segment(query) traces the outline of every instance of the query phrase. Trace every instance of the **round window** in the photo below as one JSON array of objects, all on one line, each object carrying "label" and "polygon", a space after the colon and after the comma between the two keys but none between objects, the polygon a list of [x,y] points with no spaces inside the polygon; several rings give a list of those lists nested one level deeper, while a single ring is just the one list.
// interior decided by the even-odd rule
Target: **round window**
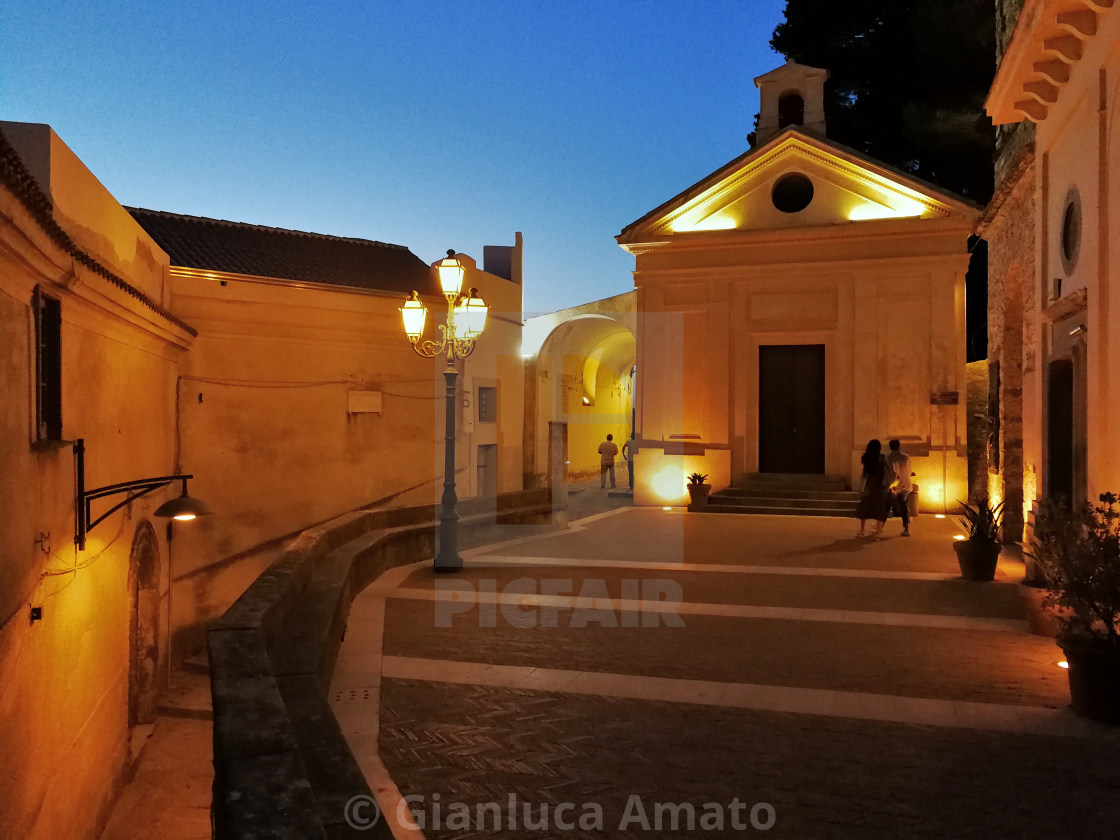
[{"label": "round window", "polygon": [[1072,272],[1076,265],[1079,253],[1082,223],[1081,205],[1077,188],[1073,187],[1068,194],[1064,211],[1062,216],[1060,240],[1060,250],[1063,266],[1067,273]]},{"label": "round window", "polygon": [[806,176],[799,173],[791,173],[778,178],[772,190],[772,202],[777,209],[784,213],[796,213],[804,209],[811,203],[814,193],[813,182]]}]

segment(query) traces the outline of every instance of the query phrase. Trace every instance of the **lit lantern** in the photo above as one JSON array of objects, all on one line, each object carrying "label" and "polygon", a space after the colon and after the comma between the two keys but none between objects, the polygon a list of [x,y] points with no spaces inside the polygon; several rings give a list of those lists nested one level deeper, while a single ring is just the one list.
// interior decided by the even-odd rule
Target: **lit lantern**
[{"label": "lit lantern", "polygon": [[456,337],[466,339],[477,339],[484,331],[488,308],[476,289],[472,287],[467,296],[460,298],[459,304],[455,308]]},{"label": "lit lantern", "polygon": [[454,255],[454,250],[448,250],[448,256],[438,262],[436,266],[440,284],[444,295],[449,298],[455,298],[459,296],[462,286],[465,270],[464,266]]},{"label": "lit lantern", "polygon": [[406,335],[414,344],[423,334],[426,320],[427,310],[422,301],[419,300],[417,292],[413,290],[411,298],[406,301],[400,309]]}]

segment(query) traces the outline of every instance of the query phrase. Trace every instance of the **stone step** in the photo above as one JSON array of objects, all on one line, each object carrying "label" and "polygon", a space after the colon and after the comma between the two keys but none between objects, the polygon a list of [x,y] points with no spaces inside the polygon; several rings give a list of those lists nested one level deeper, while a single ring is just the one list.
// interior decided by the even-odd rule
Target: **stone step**
[{"label": "stone step", "polygon": [[835,476],[812,474],[753,473],[746,476],[739,486],[756,489],[775,488],[806,490],[841,491],[847,489],[848,480],[841,476]]},{"label": "stone step", "polygon": [[730,497],[752,499],[775,498],[798,500],[796,499],[810,500],[814,499],[844,501],[858,501],[859,494],[853,491],[839,490],[800,490],[780,488],[759,488],[729,487],[711,495],[726,498]]},{"label": "stone step", "polygon": [[849,518],[854,514],[854,507],[849,511],[815,507],[803,507],[799,508],[787,507],[769,507],[750,505],[721,504],[709,502],[705,507],[695,509],[690,506],[689,510],[696,510],[697,512],[716,513],[773,515],[804,516],[825,516]]},{"label": "stone step", "polygon": [[205,652],[185,659],[182,663],[182,670],[189,673],[204,675],[210,675],[209,659],[207,653]]},{"label": "stone step", "polygon": [[829,509],[844,512],[853,512],[858,504],[858,494],[853,498],[844,498],[838,499],[824,498],[742,497],[717,493],[709,497],[709,504],[715,503],[727,506],[731,505],[753,507],[802,508],[810,508]]}]

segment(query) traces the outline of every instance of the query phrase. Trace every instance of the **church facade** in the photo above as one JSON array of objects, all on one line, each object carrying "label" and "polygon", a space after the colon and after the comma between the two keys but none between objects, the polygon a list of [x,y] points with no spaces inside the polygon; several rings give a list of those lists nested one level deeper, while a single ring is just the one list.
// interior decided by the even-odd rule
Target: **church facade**
[{"label": "church facade", "polygon": [[635,257],[638,322],[636,405],[638,504],[681,504],[686,498],[684,477],[693,471],[707,474],[714,490],[740,482],[754,472],[838,476],[858,487],[861,455],[869,440],[898,438],[912,458],[924,510],[939,512],[967,496],[965,377],[965,276],[969,259],[967,243],[979,211],[969,203],[828,140],[823,110],[824,70],[789,63],[755,80],[762,98],[755,147],[623,229],[616,241]]}]

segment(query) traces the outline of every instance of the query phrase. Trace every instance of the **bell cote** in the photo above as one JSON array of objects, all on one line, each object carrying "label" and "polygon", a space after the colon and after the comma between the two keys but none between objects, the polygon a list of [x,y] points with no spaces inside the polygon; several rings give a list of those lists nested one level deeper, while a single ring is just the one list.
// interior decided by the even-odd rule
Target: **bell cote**
[{"label": "bell cote", "polygon": [[790,126],[794,126],[804,132],[823,138],[826,133],[823,86],[828,76],[828,70],[798,64],[788,59],[784,65],[754,79],[754,84],[760,89],[760,109],[755,146],[761,146]]}]

